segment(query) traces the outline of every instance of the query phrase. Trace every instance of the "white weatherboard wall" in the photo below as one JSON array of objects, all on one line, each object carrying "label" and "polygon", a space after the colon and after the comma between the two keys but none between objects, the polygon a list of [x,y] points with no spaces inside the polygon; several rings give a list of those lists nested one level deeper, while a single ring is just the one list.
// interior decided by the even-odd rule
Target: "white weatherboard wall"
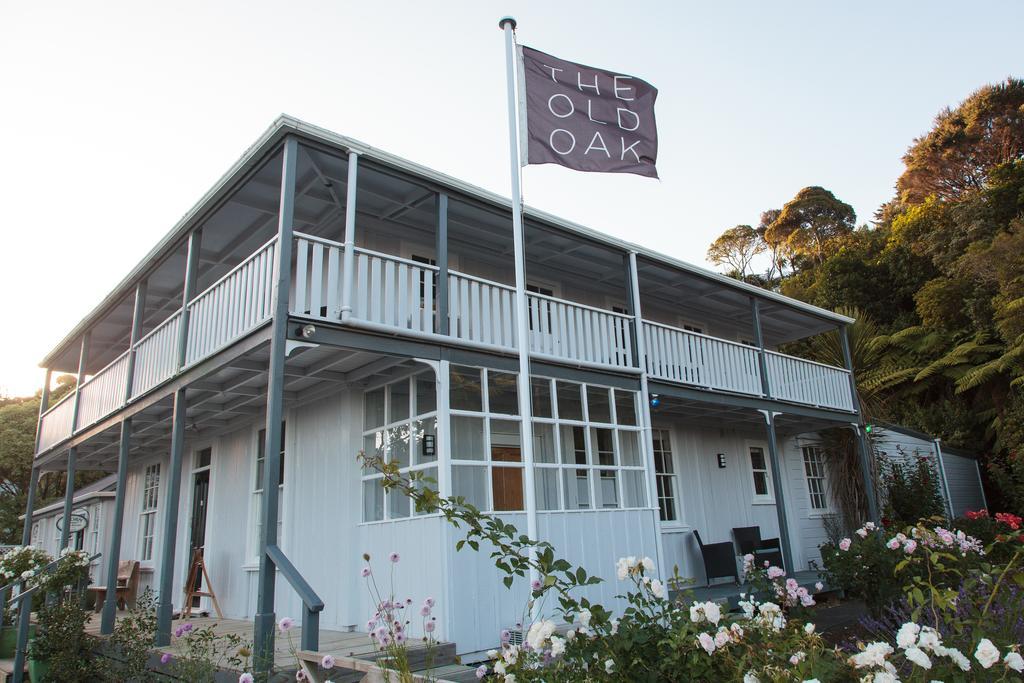
[{"label": "white weatherboard wall", "polygon": [[[656,422],[655,427],[669,429],[676,475],[678,522],[662,522],[663,546],[668,570],[677,565],[681,576],[692,578],[701,586],[707,582],[698,546],[692,532],[696,528],[705,544],[732,541],[732,527],[759,526],[762,538],[775,538],[780,535],[775,503],[755,502],[752,470],[748,453],[749,445],[760,445],[767,450],[766,433],[748,429],[701,429]],[[800,448],[808,439],[780,439],[779,453],[788,523],[797,571],[807,569],[811,561],[821,564],[819,546],[827,540],[822,513],[811,510]],[[726,468],[719,468],[717,457],[719,453],[725,454]]]},{"label": "white weatherboard wall", "polygon": [[[113,514],[113,498],[111,493],[104,493],[75,499],[73,509],[85,508],[88,512],[89,520],[85,532],[83,549],[91,555],[101,552],[102,556],[93,562],[90,569],[90,585],[104,585],[106,578],[106,551],[109,546],[110,530]],[[41,514],[37,512],[33,517],[33,523],[35,530],[32,542],[55,557],[59,554],[61,533],[57,528],[57,521],[63,518],[63,502],[57,508]],[[94,529],[99,528],[98,543],[95,548],[92,542]]]}]

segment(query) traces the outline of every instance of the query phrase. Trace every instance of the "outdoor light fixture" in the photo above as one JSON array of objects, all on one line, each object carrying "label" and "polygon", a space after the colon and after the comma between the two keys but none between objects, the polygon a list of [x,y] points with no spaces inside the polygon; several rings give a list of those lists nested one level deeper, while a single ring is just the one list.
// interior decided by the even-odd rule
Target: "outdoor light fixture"
[{"label": "outdoor light fixture", "polygon": [[660,399],[658,394],[652,394],[650,397],[650,406],[653,408],[657,408],[660,403]]},{"label": "outdoor light fixture", "polygon": [[719,468],[722,469],[726,468],[726,457],[724,453],[717,453],[717,463]]},{"label": "outdoor light fixture", "polygon": [[434,457],[436,454],[436,448],[435,435],[425,434],[422,440],[423,457]]},{"label": "outdoor light fixture", "polygon": [[316,330],[315,326],[312,324],[306,324],[299,329],[299,333],[301,337],[308,339],[312,337],[315,334]]}]

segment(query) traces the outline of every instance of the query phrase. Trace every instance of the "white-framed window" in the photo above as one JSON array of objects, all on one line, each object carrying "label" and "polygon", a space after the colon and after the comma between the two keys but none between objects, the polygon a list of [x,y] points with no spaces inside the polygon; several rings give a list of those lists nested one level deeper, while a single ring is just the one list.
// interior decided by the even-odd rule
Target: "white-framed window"
[{"label": "white-framed window", "polygon": [[[250,527],[252,531],[250,539],[250,556],[254,558],[258,557],[263,528],[262,513],[262,500],[264,489],[264,483],[266,452],[266,429],[260,429],[257,433],[255,449],[255,457],[254,478],[252,486],[252,517]],[[281,446],[279,468],[279,480],[277,504],[277,536],[278,544],[282,544],[285,481],[286,443],[286,422],[282,420],[280,432],[280,440]]]},{"label": "white-framed window", "polygon": [[[636,392],[541,377],[531,377],[536,502],[538,510],[573,510],[647,507]],[[524,477],[521,450],[521,417],[519,413],[516,373],[472,367],[451,366],[451,411],[452,493],[483,510],[514,511],[524,510]]]},{"label": "white-framed window", "polygon": [[30,544],[37,548],[40,540],[40,522],[34,522],[31,529]]},{"label": "white-framed window", "polygon": [[87,548],[91,556],[100,552],[101,537],[102,529],[102,502],[97,502],[91,506],[89,518],[88,539]]},{"label": "white-framed window", "polygon": [[140,522],[140,540],[139,557],[142,562],[152,562],[154,554],[154,543],[158,509],[161,468],[160,462],[145,466],[141,499]]},{"label": "white-framed window", "polygon": [[807,485],[811,512],[827,511],[829,507],[827,495],[826,471],[823,450],[817,446],[802,446],[802,451],[805,477]]},{"label": "white-framed window", "polygon": [[764,446],[756,444],[748,444],[747,448],[750,462],[753,488],[753,502],[758,503],[774,503],[774,495],[768,455]]},{"label": "white-framed window", "polygon": [[[376,455],[391,463],[396,463],[403,474],[421,471],[427,486],[436,487],[437,475],[437,384],[433,371],[426,371],[364,392],[364,415],[363,450],[366,455]],[[397,490],[385,491],[381,485],[382,475],[372,468],[365,468],[362,475],[363,521],[368,522],[406,518],[417,514],[409,498]]]},{"label": "white-framed window", "polygon": [[678,522],[679,518],[676,500],[676,481],[670,435],[669,430],[661,429],[652,430],[657,493],[660,517],[662,522]]}]

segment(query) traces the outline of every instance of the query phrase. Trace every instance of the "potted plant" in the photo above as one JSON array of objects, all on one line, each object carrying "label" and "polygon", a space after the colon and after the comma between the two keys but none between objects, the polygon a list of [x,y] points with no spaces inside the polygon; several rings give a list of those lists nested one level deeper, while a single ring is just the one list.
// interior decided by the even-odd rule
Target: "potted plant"
[{"label": "potted plant", "polygon": [[[11,549],[0,557],[0,585],[8,585],[25,580],[24,588],[30,588],[38,578],[38,572],[53,560],[43,549],[30,545]],[[13,596],[10,592],[3,596],[2,613],[2,627],[0,627],[0,659],[9,659],[14,657],[17,641],[16,610],[8,608],[8,603]],[[30,630],[30,636],[34,629],[34,625]]]},{"label": "potted plant", "polygon": [[37,608],[37,616],[39,627],[35,636],[29,644],[29,672],[32,683],[43,683],[49,681],[68,683],[95,681],[98,677],[96,661],[92,654],[94,639],[85,633],[85,626],[91,615],[82,607],[78,594],[71,592],[59,596],[49,604],[44,603]]}]

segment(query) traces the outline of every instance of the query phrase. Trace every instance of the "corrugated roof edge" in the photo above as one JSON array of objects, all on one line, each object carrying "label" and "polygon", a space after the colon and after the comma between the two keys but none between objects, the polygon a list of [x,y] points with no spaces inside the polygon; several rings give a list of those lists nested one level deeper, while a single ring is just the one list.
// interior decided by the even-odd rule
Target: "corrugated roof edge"
[{"label": "corrugated roof edge", "polygon": [[[417,175],[509,210],[512,206],[511,199],[397,156],[378,148],[282,113],[240,158],[97,307],[79,322],[43,360],[40,365],[44,367],[69,343],[79,336],[92,321],[127,293],[130,287],[149,266],[184,235],[208,204],[229,186],[238,174],[257,161],[286,133],[295,132],[334,146],[352,150],[373,159]],[[749,284],[603,233],[527,205],[523,207],[525,215],[601,243],[628,251],[635,251],[638,255],[719,283],[724,286],[757,296],[826,320],[848,324],[854,322],[852,318]]]}]

